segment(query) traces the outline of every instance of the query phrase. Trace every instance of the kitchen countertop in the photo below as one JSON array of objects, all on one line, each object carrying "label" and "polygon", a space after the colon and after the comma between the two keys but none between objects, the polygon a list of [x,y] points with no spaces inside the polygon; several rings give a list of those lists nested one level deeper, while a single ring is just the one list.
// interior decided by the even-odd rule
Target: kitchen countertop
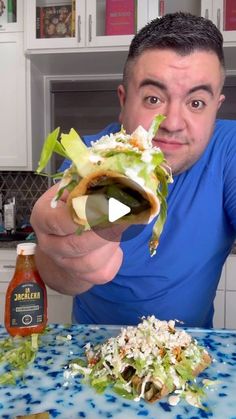
[{"label": "kitchen countertop", "polygon": [[[50,331],[42,336],[42,343],[34,363],[28,367],[23,381],[19,381],[15,386],[0,386],[0,417],[6,419],[14,419],[17,415],[32,414],[48,411],[51,419],[59,417],[65,419],[83,418],[90,419],[103,419],[107,418],[122,419],[126,418],[133,419],[143,417],[149,419],[164,418],[171,419],[191,418],[236,419],[236,413],[236,331],[220,330],[186,329],[190,334],[197,339],[199,343],[205,346],[213,358],[213,362],[197,379],[197,384],[204,378],[217,381],[215,385],[211,386],[206,390],[207,396],[204,402],[207,410],[201,410],[188,404],[184,399],[176,406],[170,406],[166,397],[153,405],[143,401],[137,402],[125,399],[108,389],[102,394],[98,394],[84,382],[80,376],[71,378],[68,384],[63,374],[66,365],[71,360],[84,354],[84,346],[87,342],[100,343],[109,337],[117,335],[120,331],[120,326],[66,325],[49,325]],[[0,326],[0,340],[7,336],[4,328]],[[71,339],[66,339],[67,335]]]},{"label": "kitchen countertop", "polygon": [[1,241],[0,244],[0,250],[3,249],[16,249],[17,245],[18,244],[23,242],[25,241]]}]

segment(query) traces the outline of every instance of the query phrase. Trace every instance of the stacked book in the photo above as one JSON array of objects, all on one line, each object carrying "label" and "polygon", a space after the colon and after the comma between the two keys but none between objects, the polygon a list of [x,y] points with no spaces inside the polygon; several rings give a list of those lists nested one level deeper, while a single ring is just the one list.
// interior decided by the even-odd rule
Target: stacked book
[{"label": "stacked book", "polygon": [[74,22],[75,18],[74,13],[74,7],[75,1],[70,4],[63,4],[51,6],[37,7],[36,10],[36,38],[61,38],[70,37],[74,36]]},{"label": "stacked book", "polygon": [[134,34],[136,30],[136,0],[106,0],[106,35],[123,35]]}]

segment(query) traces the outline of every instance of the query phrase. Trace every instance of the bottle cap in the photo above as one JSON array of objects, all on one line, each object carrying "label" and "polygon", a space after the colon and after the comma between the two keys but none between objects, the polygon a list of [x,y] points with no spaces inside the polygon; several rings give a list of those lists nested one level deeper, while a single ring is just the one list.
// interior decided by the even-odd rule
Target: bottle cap
[{"label": "bottle cap", "polygon": [[17,245],[17,255],[33,255],[35,252],[36,247],[36,243],[30,242],[28,243],[21,243]]}]

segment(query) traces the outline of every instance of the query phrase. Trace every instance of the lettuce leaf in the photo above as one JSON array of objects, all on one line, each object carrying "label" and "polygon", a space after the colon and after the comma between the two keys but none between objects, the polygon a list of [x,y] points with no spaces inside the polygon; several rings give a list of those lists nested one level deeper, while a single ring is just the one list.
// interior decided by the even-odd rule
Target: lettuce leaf
[{"label": "lettuce leaf", "polygon": [[3,340],[0,344],[0,364],[4,371],[0,374],[0,385],[12,385],[16,384],[16,380],[23,377],[24,373],[27,368],[29,364],[33,362],[36,356],[38,348],[38,334],[32,334],[31,336],[23,338],[19,337],[9,337]]},{"label": "lettuce leaf", "polygon": [[42,149],[39,162],[38,167],[36,170],[36,173],[40,173],[45,168],[49,161],[54,151],[55,152],[56,152],[64,157],[66,157],[66,155],[58,140],[58,137],[60,129],[58,126],[53,132],[49,133],[44,143],[43,149]]}]

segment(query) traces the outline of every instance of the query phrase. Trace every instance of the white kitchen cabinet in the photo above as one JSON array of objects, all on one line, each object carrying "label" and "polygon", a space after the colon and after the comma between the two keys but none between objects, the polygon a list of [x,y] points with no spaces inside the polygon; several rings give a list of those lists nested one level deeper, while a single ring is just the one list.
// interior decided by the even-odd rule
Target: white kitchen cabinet
[{"label": "white kitchen cabinet", "polygon": [[232,329],[236,329],[236,255],[233,254],[228,257],[226,267],[226,302],[225,327],[228,328]]},{"label": "white kitchen cabinet", "polygon": [[213,7],[212,0],[201,0],[201,16],[202,16],[208,19],[212,19],[213,17]]},{"label": "white kitchen cabinet", "polygon": [[[158,6],[159,2],[156,0],[137,0],[137,8],[133,18],[134,26],[134,32],[126,35],[106,35],[105,21],[106,11],[106,0],[75,0],[77,1],[69,0],[67,2],[75,11],[72,17],[74,24],[74,31],[67,37],[62,36],[58,37],[49,36],[37,30],[37,25],[39,26],[40,19],[39,14],[43,7],[48,7],[52,4],[51,0],[25,0],[25,46],[26,50],[61,50],[71,51],[74,49],[82,48],[82,52],[87,48],[96,47],[107,47],[111,49],[119,47],[127,49],[134,34],[138,30],[146,23],[153,18],[158,15]],[[57,0],[52,3],[59,6],[63,3],[65,4],[64,0]],[[42,18],[41,20],[41,28],[42,26]]]},{"label": "white kitchen cabinet", "polygon": [[236,4],[235,0],[213,0],[213,15],[212,19],[217,26],[221,31],[223,35],[224,39],[224,46],[236,46]]},{"label": "white kitchen cabinet", "polygon": [[5,295],[7,290],[8,284],[11,278],[15,268],[15,258],[16,252],[13,250],[4,249],[0,249],[0,324],[4,324],[4,320],[5,300]]},{"label": "white kitchen cabinet", "polygon": [[213,320],[213,327],[216,328],[224,328],[225,326],[225,291],[223,290],[217,290],[216,295],[214,302],[214,311],[215,309]]},{"label": "white kitchen cabinet", "polygon": [[[195,14],[211,16],[211,0],[145,0],[136,0],[136,15],[134,15],[134,32],[126,35],[106,35],[106,0],[67,0],[55,0],[52,4],[52,0],[24,0],[25,18],[25,49],[31,52],[50,50],[55,51],[60,50],[66,52],[76,50],[86,51],[86,49],[91,50],[92,48],[99,49],[105,48],[106,50],[121,49],[127,49],[134,34],[149,21],[165,13],[173,12],[181,10]],[[66,37],[62,36],[58,37],[49,36],[37,30],[40,21],[39,12],[40,8],[47,7],[53,5],[60,5],[65,3],[72,7],[73,13],[74,30],[70,36]]]},{"label": "white kitchen cabinet", "polygon": [[160,15],[167,13],[172,13],[178,11],[182,11],[191,13],[196,15],[200,15],[212,20],[220,30],[222,32],[224,39],[224,46],[236,46],[236,1],[234,0],[167,0],[159,0],[159,10]]},{"label": "white kitchen cabinet", "polygon": [[213,322],[214,328],[219,328],[236,329],[236,254],[230,254],[227,259],[223,268],[220,283],[219,283],[214,303],[215,311]]},{"label": "white kitchen cabinet", "polygon": [[[45,50],[49,49],[53,50],[64,49],[71,49],[80,47],[85,45],[85,0],[75,0],[75,13],[73,18],[75,23],[75,35],[66,37],[49,37],[45,32],[43,35],[42,30],[44,18],[40,17],[40,13],[43,13],[43,7],[50,7],[53,3],[49,0],[24,0],[24,18],[25,40],[25,50]],[[55,0],[52,5],[58,5],[67,4],[72,7],[72,0],[65,1]],[[41,25],[41,29],[36,28]]]},{"label": "white kitchen cabinet", "polygon": [[27,66],[24,51],[23,16],[23,0],[17,0],[16,7],[10,15],[7,9],[10,2],[5,1],[6,7],[5,11],[6,17],[3,13],[0,19],[0,55],[1,59],[0,72],[0,106],[1,110],[0,115],[0,124],[1,128],[0,147],[1,151],[0,156],[0,170],[31,170],[32,166],[31,161],[31,145],[28,144],[27,134],[26,113],[27,96],[26,95],[26,76]]},{"label": "white kitchen cabinet", "polygon": [[[73,18],[75,30],[72,32],[72,36],[64,37],[46,37],[45,33],[40,35],[40,31],[36,29],[39,26],[40,18],[36,16],[40,8],[52,5],[51,0],[24,0],[25,36],[25,49],[29,52],[45,52],[45,50],[56,51],[60,50],[66,52],[79,50],[84,51],[88,48],[89,52],[92,48],[109,50],[118,49],[127,49],[135,32],[145,25],[149,21],[159,15],[162,9],[162,2],[157,0],[136,0],[136,17],[134,14],[134,29],[133,33],[125,35],[106,35],[106,18],[106,0],[67,0],[68,5],[74,5],[74,18]],[[193,13],[196,9],[196,5],[200,0],[190,0]],[[65,4],[65,0],[57,0],[52,3],[58,5]],[[201,7],[197,7],[198,13],[201,13]],[[184,5],[189,9],[186,0]]]},{"label": "white kitchen cabinet", "polygon": [[[60,294],[48,288],[47,287],[48,303],[48,323],[71,323],[72,301],[72,297]],[[5,296],[8,285],[13,275],[15,267],[16,255],[16,251],[13,249],[0,249],[0,324],[4,324],[4,318]]]},{"label": "white kitchen cabinet", "polygon": [[1,147],[0,160],[0,170],[20,170],[27,166],[28,153],[27,146],[26,123],[26,60],[24,55],[23,36],[23,32],[10,32],[6,33],[0,32],[0,55],[1,59],[0,72],[0,109],[1,107],[0,118],[1,134],[0,143]]},{"label": "white kitchen cabinet", "polygon": [[[2,10],[1,8],[0,19],[0,33],[16,32],[23,31],[23,1],[21,0],[17,0],[15,4],[15,6],[13,1],[2,0],[1,4]],[[12,4],[12,7],[10,7],[10,4]]]},{"label": "white kitchen cabinet", "polygon": [[224,264],[221,275],[220,282],[219,282],[214,303],[214,309],[215,311],[213,321],[213,327],[216,328],[224,328],[225,326],[225,299],[226,279],[226,268]]}]

